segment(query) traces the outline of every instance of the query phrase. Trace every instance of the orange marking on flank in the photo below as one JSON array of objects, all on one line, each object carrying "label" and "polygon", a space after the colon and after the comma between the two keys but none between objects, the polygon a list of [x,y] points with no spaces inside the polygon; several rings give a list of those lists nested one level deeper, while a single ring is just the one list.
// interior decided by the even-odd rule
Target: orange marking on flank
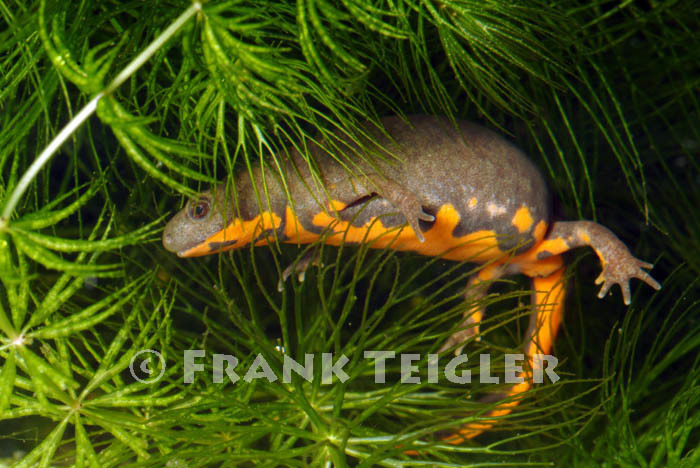
[{"label": "orange marking on flank", "polygon": [[[379,218],[372,218],[363,226],[353,226],[349,221],[343,221],[324,212],[317,213],[312,220],[313,225],[320,229],[327,228],[331,231],[325,234],[324,243],[337,246],[343,243],[367,243],[369,247],[375,249],[388,248],[404,251],[413,251],[426,256],[440,256],[449,260],[482,262],[502,257],[505,253],[499,249],[496,234],[489,230],[482,230],[456,238],[452,234],[460,219],[459,214],[451,204],[442,206],[436,215],[436,219],[431,229],[423,233],[426,242],[420,242],[411,228],[407,226],[386,227]],[[286,242],[303,244],[318,240],[320,235],[306,229],[294,216],[288,207],[285,226]]]},{"label": "orange marking on flank", "polygon": [[329,208],[333,211],[341,211],[347,207],[347,204],[341,201],[337,200],[330,200],[329,203]]},{"label": "orange marking on flank", "polygon": [[[267,230],[276,229],[281,225],[281,218],[273,212],[264,212],[249,221],[243,221],[239,218],[235,218],[227,227],[209,237],[203,242],[181,254],[184,257],[193,257],[222,252],[247,245],[254,239]],[[237,242],[217,250],[211,250],[210,244],[215,243],[227,243],[235,240]],[[267,245],[268,239],[259,239],[255,245]]]},{"label": "orange marking on flank", "polygon": [[[372,218],[363,226],[353,226],[350,222],[341,220],[329,212],[320,212],[313,217],[312,222],[319,232],[314,232],[303,226],[290,207],[286,206],[284,230],[281,236],[286,243],[306,244],[317,242],[323,235],[325,244],[337,246],[343,243],[367,243],[370,248],[376,249],[389,248],[402,251],[411,251],[428,256],[441,256],[445,259],[459,261],[486,262],[504,257],[505,253],[498,246],[497,234],[491,230],[483,230],[456,237],[452,234],[460,219],[459,214],[451,204],[441,206],[431,229],[423,233],[426,242],[420,242],[411,228],[406,225],[394,227],[386,227],[379,218]],[[266,230],[278,229],[281,225],[281,217],[271,212],[266,212],[248,221],[243,221],[237,218],[224,229],[211,236],[205,241],[182,254],[186,257],[200,256],[246,246]],[[235,240],[236,242],[213,251],[210,245],[218,243],[224,244]],[[328,204],[335,210],[342,209],[342,202],[332,201]],[[263,238],[255,241],[256,246],[269,244],[269,238]]]},{"label": "orange marking on flank", "polygon": [[[284,235],[286,239],[285,242],[290,243],[307,244],[315,242],[320,238],[319,234],[306,230],[294,213],[288,204],[285,211],[285,222]],[[324,215],[330,218],[331,217],[324,213]]]},{"label": "orange marking on flank", "polygon": [[548,226],[545,220],[540,220],[535,227],[533,234],[534,239],[536,244],[542,241],[544,238],[547,231]]},{"label": "orange marking on flank", "polygon": [[[509,260],[508,263],[519,265],[519,268],[522,273],[532,277],[543,277],[549,275],[558,268],[556,262],[560,261],[557,255],[569,250],[570,247],[563,238],[555,238],[542,241],[529,250]],[[542,252],[547,252],[552,256],[542,259],[538,259],[538,254]]]},{"label": "orange marking on flank", "polygon": [[519,233],[523,233],[528,231],[531,227],[534,221],[530,212],[529,208],[527,206],[523,206],[517,210],[511,222],[517,229]]}]

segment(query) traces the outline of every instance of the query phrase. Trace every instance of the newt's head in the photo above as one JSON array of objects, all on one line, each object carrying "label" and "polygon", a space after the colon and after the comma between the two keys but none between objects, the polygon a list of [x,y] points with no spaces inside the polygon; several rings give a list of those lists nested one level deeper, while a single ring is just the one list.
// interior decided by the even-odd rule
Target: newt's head
[{"label": "newt's head", "polygon": [[[269,234],[276,232],[282,225],[281,207],[277,207],[277,211],[261,211],[256,201],[250,197],[239,199],[235,210],[231,198],[226,196],[225,184],[221,183],[210,191],[202,192],[199,196],[192,200],[168,222],[163,231],[162,241],[165,248],[181,257],[193,257],[206,255],[246,246],[250,244],[263,245],[267,243]],[[242,194],[249,191],[245,183],[239,181],[238,188]]]},{"label": "newt's head", "polygon": [[205,255],[212,252],[208,249],[203,248],[209,244],[208,240],[213,236],[223,231],[227,224],[228,217],[224,213],[232,209],[226,204],[224,185],[222,184],[212,190],[203,192],[197,197],[187,202],[186,206],[171,219],[164,228],[162,238],[163,246],[169,251],[176,253],[182,257]]}]

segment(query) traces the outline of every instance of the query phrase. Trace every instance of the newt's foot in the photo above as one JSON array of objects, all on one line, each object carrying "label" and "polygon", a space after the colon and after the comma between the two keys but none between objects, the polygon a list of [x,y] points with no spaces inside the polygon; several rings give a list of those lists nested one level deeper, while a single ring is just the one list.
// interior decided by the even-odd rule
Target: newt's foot
[{"label": "newt's foot", "polygon": [[436,217],[426,212],[424,208],[425,204],[412,192],[408,191],[405,187],[392,180],[382,178],[375,176],[370,177],[371,184],[368,184],[368,191],[372,192],[371,187],[379,187],[379,192],[377,194],[385,199],[404,216],[420,242],[424,242],[425,240],[420,227],[419,221],[430,222],[434,222]]},{"label": "newt's foot", "polygon": [[478,308],[466,316],[460,326],[460,329],[451,335],[439,349],[437,353],[442,353],[456,345],[460,345],[454,351],[455,356],[460,355],[468,339],[476,336],[476,340],[480,340],[479,333],[479,326],[484,314],[482,308]]},{"label": "newt's foot", "polygon": [[603,269],[599,277],[595,280],[595,284],[602,284],[598,297],[602,299],[614,284],[618,284],[622,292],[625,305],[631,304],[631,296],[629,283],[629,279],[636,278],[641,280],[658,291],[662,286],[648,274],[644,269],[651,269],[653,265],[638,259],[627,253],[616,258],[610,259],[604,263]]},{"label": "newt's foot", "polygon": [[399,209],[400,213],[405,217],[409,225],[420,242],[424,242],[425,240],[421,230],[419,221],[434,222],[436,218],[425,211],[424,206],[413,194],[403,193],[401,196],[389,199],[390,203]]},{"label": "newt's foot", "polygon": [[425,241],[424,237],[420,228],[419,221],[434,222],[436,218],[432,215],[429,214],[424,211],[422,206],[419,206],[418,209],[414,209],[414,211],[407,218],[410,226],[421,243]]},{"label": "newt's foot", "polygon": [[278,291],[282,292],[284,288],[284,284],[291,274],[296,272],[299,282],[303,282],[305,279],[305,274],[310,265],[319,266],[323,266],[320,257],[320,248],[313,248],[306,253],[300,260],[288,266],[282,273],[282,275],[278,283]]},{"label": "newt's foot", "polygon": [[606,227],[591,221],[554,222],[546,240],[541,243],[540,252],[536,252],[536,256],[546,252],[557,254],[562,253],[570,249],[586,245],[593,248],[600,260],[603,268],[599,277],[595,280],[595,284],[602,284],[598,297],[602,299],[614,284],[619,284],[622,291],[624,303],[628,306],[631,302],[629,282],[630,278],[638,278],[657,290],[662,286],[644,270],[652,268],[652,264],[640,260],[634,257],[622,241]]}]

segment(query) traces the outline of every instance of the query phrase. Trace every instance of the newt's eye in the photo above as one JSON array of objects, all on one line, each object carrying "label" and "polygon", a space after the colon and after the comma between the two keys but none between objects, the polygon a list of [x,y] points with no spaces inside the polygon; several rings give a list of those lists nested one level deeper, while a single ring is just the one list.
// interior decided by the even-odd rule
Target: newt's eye
[{"label": "newt's eye", "polygon": [[208,213],[210,208],[210,203],[206,200],[200,200],[195,203],[190,205],[189,214],[190,218],[196,220],[202,219],[202,218],[206,217]]}]

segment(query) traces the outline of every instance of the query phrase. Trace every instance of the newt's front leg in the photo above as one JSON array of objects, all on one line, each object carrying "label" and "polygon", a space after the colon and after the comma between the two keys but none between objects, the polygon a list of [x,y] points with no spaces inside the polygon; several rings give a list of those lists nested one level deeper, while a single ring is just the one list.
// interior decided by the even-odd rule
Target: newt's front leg
[{"label": "newt's front leg", "polygon": [[629,280],[633,278],[640,279],[657,290],[662,286],[643,269],[650,269],[653,265],[635,258],[621,240],[606,227],[591,221],[573,221],[571,222],[557,222],[553,224],[550,233],[543,241],[530,251],[523,255],[527,257],[520,260],[524,263],[541,261],[551,256],[560,254],[576,247],[587,246],[592,247],[600,259],[602,266],[602,271],[599,277],[595,280],[595,284],[602,284],[598,297],[602,298],[614,284],[618,284],[622,291],[624,303],[628,306],[631,302]]},{"label": "newt's front leg", "polygon": [[375,193],[379,196],[386,199],[396,210],[402,214],[420,242],[424,242],[424,237],[418,221],[435,222],[435,216],[430,214],[425,211],[425,203],[418,196],[390,178],[386,178],[378,175],[370,175],[366,177],[367,181],[364,185],[368,193]]}]

